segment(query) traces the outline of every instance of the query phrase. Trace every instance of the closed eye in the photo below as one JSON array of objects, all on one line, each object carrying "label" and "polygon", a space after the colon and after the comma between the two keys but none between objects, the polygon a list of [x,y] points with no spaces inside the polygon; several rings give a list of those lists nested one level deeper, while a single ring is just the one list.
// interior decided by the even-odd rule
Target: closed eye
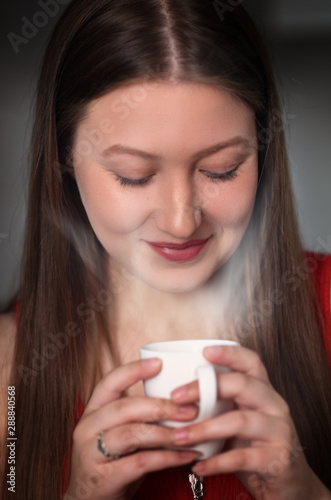
[{"label": "closed eye", "polygon": [[[236,167],[229,171],[221,173],[207,171],[205,170],[201,170],[207,177],[213,180],[218,181],[229,181],[237,176],[240,164],[236,166]],[[116,174],[116,179],[120,184],[122,186],[141,187],[149,183],[153,175],[138,179],[132,179],[117,175]]]},{"label": "closed eye", "polygon": [[229,171],[221,173],[213,172],[202,170],[203,173],[209,178],[213,180],[220,181],[228,181],[234,178],[238,175],[238,170],[240,166],[240,164],[236,166],[236,167]]},{"label": "closed eye", "polygon": [[127,178],[117,175],[116,178],[117,181],[119,181],[121,186],[130,186],[132,187],[139,186],[137,187],[145,185],[149,182],[152,177],[152,175],[148,176],[148,177],[137,179],[131,179]]}]

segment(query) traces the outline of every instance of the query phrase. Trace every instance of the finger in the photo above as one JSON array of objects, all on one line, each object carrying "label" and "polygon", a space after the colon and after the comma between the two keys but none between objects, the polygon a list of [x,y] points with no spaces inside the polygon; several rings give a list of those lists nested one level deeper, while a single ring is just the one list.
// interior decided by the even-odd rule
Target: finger
[{"label": "finger", "polygon": [[196,416],[198,411],[196,405],[178,405],[168,400],[144,397],[126,397],[114,401],[103,406],[97,410],[86,415],[81,419],[80,424],[82,438],[93,435],[97,435],[101,432],[116,426],[128,423],[141,422],[158,422],[163,420],[188,421],[193,420]]},{"label": "finger", "polygon": [[142,451],[122,457],[116,460],[112,460],[99,464],[92,461],[88,463],[89,477],[94,480],[95,486],[98,490],[98,498],[110,498],[118,497],[116,493],[128,485],[133,483],[143,477],[148,473],[168,468],[181,466],[192,463],[201,455],[193,451],[155,450]]},{"label": "finger", "polygon": [[199,476],[207,476],[222,473],[267,471],[269,465],[271,470],[275,463],[279,461],[280,468],[287,466],[283,448],[278,449],[273,449],[269,447],[262,448],[260,447],[250,447],[246,448],[236,449],[216,455],[204,461],[199,462],[193,466],[192,471]]},{"label": "finger", "polygon": [[[137,451],[138,450],[142,450],[160,448],[169,448],[173,447],[171,441],[171,428],[159,425],[143,423],[138,423],[136,424],[127,424],[113,428],[103,433],[102,440],[107,451],[113,455],[118,456],[128,455]],[[96,462],[104,462],[108,459],[102,455],[95,445],[94,456]]]},{"label": "finger", "polygon": [[[233,399],[239,408],[249,408],[270,414],[288,416],[289,414],[289,407],[283,398],[274,390],[272,386],[258,379],[236,372],[230,372],[218,375],[218,399]],[[171,395],[172,400],[177,403],[186,404],[195,402],[199,400],[199,386],[197,381],[178,388]]]},{"label": "finger", "polygon": [[209,346],[204,349],[204,355],[209,362],[215,364],[227,367],[232,370],[240,372],[268,383],[269,381],[267,372],[258,354],[250,349],[245,348],[241,346],[225,346]]},{"label": "finger", "polygon": [[172,430],[172,441],[175,446],[191,446],[203,442],[227,439],[235,436],[236,438],[250,441],[253,446],[258,445],[263,446],[267,444],[277,445],[281,442],[292,442],[293,438],[293,430],[291,424],[277,417],[267,415],[253,411],[247,410],[241,411],[238,410],[226,413],[215,418],[203,421],[199,423]]},{"label": "finger", "polygon": [[151,472],[179,466],[191,463],[197,459],[200,455],[199,453],[189,450],[180,451],[170,450],[151,450],[145,451],[145,450],[121,458],[106,465],[112,467],[114,479],[118,478],[122,482],[124,476],[126,484],[134,482],[146,474]]},{"label": "finger", "polygon": [[120,398],[124,391],[139,381],[144,380],[156,375],[160,371],[162,364],[161,360],[157,358],[151,358],[149,359],[136,361],[117,368],[108,373],[96,386],[90,399],[85,409],[85,415],[99,408],[109,402]]}]

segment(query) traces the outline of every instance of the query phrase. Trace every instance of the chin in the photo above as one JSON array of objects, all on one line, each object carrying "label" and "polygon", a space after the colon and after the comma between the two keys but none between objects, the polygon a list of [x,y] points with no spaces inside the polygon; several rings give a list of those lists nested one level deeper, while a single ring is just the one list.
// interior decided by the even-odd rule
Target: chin
[{"label": "chin", "polygon": [[206,277],[203,279],[192,279],[188,279],[182,278],[181,280],[179,276],[175,277],[178,279],[158,280],[143,280],[145,284],[154,289],[158,291],[163,293],[176,294],[183,294],[195,291],[200,289],[212,278],[213,274],[210,276]]}]

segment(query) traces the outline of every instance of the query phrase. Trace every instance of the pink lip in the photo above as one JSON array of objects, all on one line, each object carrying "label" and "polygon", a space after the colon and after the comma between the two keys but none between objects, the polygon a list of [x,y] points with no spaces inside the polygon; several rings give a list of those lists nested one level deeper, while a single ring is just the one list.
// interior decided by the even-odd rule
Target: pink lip
[{"label": "pink lip", "polygon": [[203,249],[211,237],[203,240],[192,240],[181,244],[177,244],[168,242],[146,242],[154,251],[168,260],[173,261],[181,262],[191,260],[195,258]]}]

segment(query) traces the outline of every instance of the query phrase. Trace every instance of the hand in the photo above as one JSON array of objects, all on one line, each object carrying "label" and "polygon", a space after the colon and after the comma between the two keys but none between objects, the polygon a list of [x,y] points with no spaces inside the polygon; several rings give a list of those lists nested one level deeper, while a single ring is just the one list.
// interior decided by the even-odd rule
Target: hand
[{"label": "hand", "polygon": [[[294,500],[329,499],[331,495],[309,467],[299,442],[295,427],[287,404],[271,385],[266,370],[257,354],[246,348],[235,346],[206,347],[204,354],[207,359],[214,364],[228,367],[234,371],[218,375],[218,398],[234,400],[236,409],[211,419],[173,431],[172,437],[174,445],[189,446],[206,441],[227,439],[226,447],[223,453],[197,463],[192,469],[196,474],[202,476],[235,472],[246,487],[257,500]],[[199,398],[198,382],[193,382],[172,392],[172,400],[179,404],[187,404],[197,402]]]},{"label": "hand", "polygon": [[[111,371],[97,384],[73,435],[73,445],[71,475],[67,492],[64,499],[72,500],[80,497],[84,488],[89,491],[89,500],[124,500],[132,497],[146,473],[190,463],[198,457],[193,451],[172,451],[161,448],[171,446],[171,429],[156,423],[162,419],[189,421],[196,417],[197,410],[195,405],[178,405],[170,401],[144,397],[123,397],[124,391],[137,382],[154,376],[161,370],[161,361],[156,359],[133,362]],[[103,431],[102,440],[108,452],[121,458],[108,460],[97,447],[97,441],[99,433]]]}]

